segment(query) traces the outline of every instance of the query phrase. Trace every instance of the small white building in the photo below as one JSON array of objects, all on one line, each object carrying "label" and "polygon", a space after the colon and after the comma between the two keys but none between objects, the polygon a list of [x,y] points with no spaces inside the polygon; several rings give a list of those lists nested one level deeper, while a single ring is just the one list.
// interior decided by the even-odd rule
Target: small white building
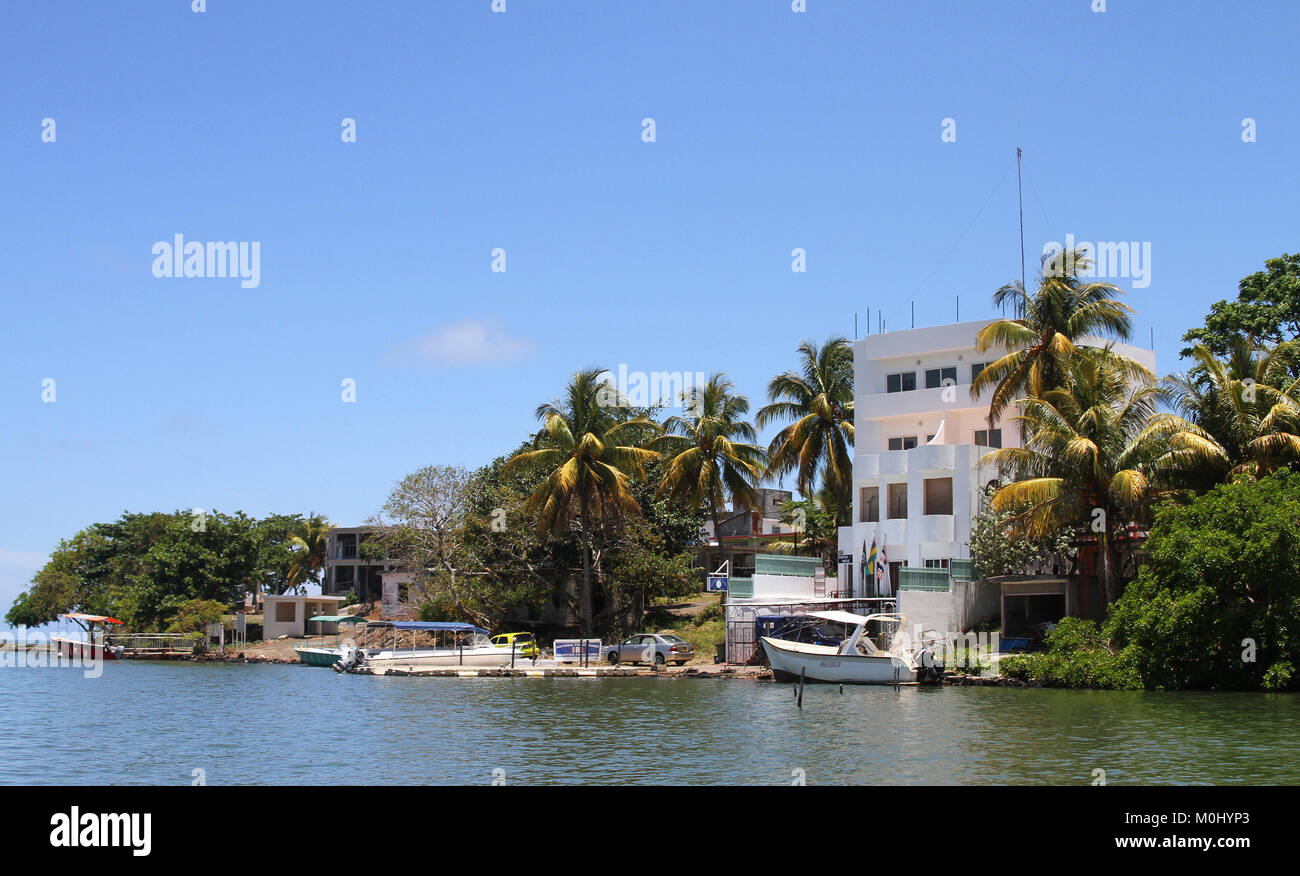
[{"label": "small white building", "polygon": [[[982,510],[983,489],[997,474],[990,466],[979,466],[979,459],[992,448],[1020,446],[1014,406],[997,423],[988,423],[988,393],[977,401],[971,397],[970,385],[985,365],[1005,355],[1003,350],[976,351],[975,335],[993,320],[983,320],[871,335],[855,342],[855,443],[853,473],[853,523],[839,530],[839,551],[853,560],[840,566],[841,596],[899,596],[898,611],[908,615],[909,623],[942,632],[967,628],[996,616],[996,600],[969,585],[971,520]],[[873,543],[887,551],[889,582],[887,592],[877,593],[874,580],[864,580],[863,560]],[[1114,349],[1155,371],[1155,352],[1117,343]]]},{"label": "small white building", "polygon": [[321,615],[337,615],[339,607],[346,597],[336,596],[265,595],[263,599],[263,640],[275,639],[281,636],[300,637],[306,635],[306,620],[311,617]]}]

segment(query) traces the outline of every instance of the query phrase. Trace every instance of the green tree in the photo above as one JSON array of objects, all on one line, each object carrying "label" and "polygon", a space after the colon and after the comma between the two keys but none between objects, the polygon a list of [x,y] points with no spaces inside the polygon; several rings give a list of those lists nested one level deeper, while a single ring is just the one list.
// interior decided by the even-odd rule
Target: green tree
[{"label": "green tree", "polygon": [[721,373],[714,373],[704,386],[682,393],[681,400],[687,413],[668,417],[663,424],[664,434],[653,440],[650,446],[664,455],[666,462],[656,496],[672,496],[690,506],[706,505],[716,533],[720,533],[719,516],[729,498],[734,504],[752,508],[757,504],[757,483],[761,479],[766,461],[763,449],[752,442],[758,440],[753,426],[744,418],[749,409],[748,399],[733,392],[733,384]]},{"label": "green tree", "polygon": [[1160,389],[1152,384],[1131,386],[1129,372],[1103,351],[1080,351],[1073,359],[1062,362],[1064,386],[1017,402],[1022,412],[1016,419],[1028,437],[1024,448],[1004,448],[987,453],[981,460],[1013,478],[995,491],[988,506],[995,512],[1010,512],[1014,534],[1036,539],[1052,536],[1063,530],[1093,530],[1099,541],[1098,581],[1110,601],[1118,598],[1121,589],[1116,538],[1132,522],[1141,521],[1149,503],[1165,489],[1167,482],[1192,467],[1220,464],[1225,452],[1209,434],[1175,415],[1156,411]]},{"label": "green tree", "polygon": [[1017,530],[1013,514],[1008,511],[996,511],[989,509],[976,514],[971,524],[970,549],[978,575],[982,578],[1015,574],[1026,574],[1034,566],[1044,566],[1056,559],[1067,564],[1072,553],[1068,530],[1064,528],[1040,537],[1032,537]]},{"label": "green tree", "polygon": [[539,532],[563,533],[574,520],[580,525],[582,564],[580,614],[584,636],[591,636],[594,618],[593,603],[592,550],[596,528],[618,523],[628,514],[639,515],[641,510],[630,489],[631,480],[645,478],[645,465],[659,456],[643,445],[657,432],[657,426],[644,416],[634,416],[626,401],[599,377],[607,371],[599,368],[577,372],[571,379],[564,398],[539,405],[536,413],[544,426],[535,438],[535,449],[517,454],[507,465],[507,472],[515,465],[542,464],[551,470],[527,501],[527,513],[535,519]]},{"label": "green tree", "polygon": [[1113,644],[1132,656],[1147,687],[1167,688],[1300,689],[1300,576],[1300,474],[1283,471],[1256,480],[1244,477],[1219,486],[1184,505],[1167,504],[1157,511],[1146,546],[1147,560],[1136,579],[1110,611],[1104,630]]},{"label": "green tree", "polygon": [[774,554],[797,555],[810,555],[819,557],[825,567],[832,570],[836,568],[835,558],[838,551],[838,533],[837,510],[833,505],[825,506],[823,496],[810,499],[795,500],[782,503],[780,520],[792,526],[793,532],[767,542],[764,549]]},{"label": "green tree", "polygon": [[1221,300],[1213,304],[1203,327],[1190,330],[1182,337],[1190,345],[1181,352],[1184,357],[1190,357],[1196,344],[1201,344],[1218,356],[1230,356],[1239,337],[1253,338],[1273,344],[1300,339],[1300,253],[1285,254],[1265,261],[1265,270],[1250,275],[1240,280],[1238,297],[1234,301]]},{"label": "green tree", "polygon": [[795,471],[798,490],[805,498],[814,494],[819,472],[836,496],[841,526],[851,522],[852,458],[850,450],[854,442],[853,346],[845,339],[837,337],[828,340],[821,346],[806,340],[799,345],[800,368],[773,377],[767,388],[769,403],[757,412],[755,424],[759,430],[775,422],[793,421],[778,432],[768,448],[768,474],[778,477]]},{"label": "green tree", "polygon": [[[1010,306],[1016,317],[997,320],[983,327],[975,337],[979,352],[1005,348],[1009,352],[984,367],[971,383],[971,397],[977,399],[991,389],[989,423],[994,424],[1017,397],[1040,396],[1062,385],[1070,361],[1083,346],[1080,341],[1087,336],[1125,340],[1130,336],[1132,308],[1116,299],[1123,292],[1112,284],[1101,282],[1084,283],[1079,278],[1087,273],[1092,263],[1084,253],[1076,251],[1045,259],[1037,290],[1030,294],[1018,280],[1005,285],[994,292],[993,303],[1000,308]],[[1154,376],[1138,363],[1110,350],[1116,366],[1131,379],[1154,381]]]}]

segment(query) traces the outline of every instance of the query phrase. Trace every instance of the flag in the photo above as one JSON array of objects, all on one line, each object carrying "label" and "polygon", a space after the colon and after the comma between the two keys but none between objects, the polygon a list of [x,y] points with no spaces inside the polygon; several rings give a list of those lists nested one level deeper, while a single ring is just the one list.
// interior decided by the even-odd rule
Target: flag
[{"label": "flag", "polygon": [[873,579],[876,573],[876,545],[874,535],[873,540],[869,553],[864,540],[863,549],[863,573],[862,577],[863,585],[863,596],[874,589]]},{"label": "flag", "polygon": [[887,553],[885,541],[882,538],[879,560],[875,565],[878,595],[883,596],[888,596],[891,582],[889,581]]}]

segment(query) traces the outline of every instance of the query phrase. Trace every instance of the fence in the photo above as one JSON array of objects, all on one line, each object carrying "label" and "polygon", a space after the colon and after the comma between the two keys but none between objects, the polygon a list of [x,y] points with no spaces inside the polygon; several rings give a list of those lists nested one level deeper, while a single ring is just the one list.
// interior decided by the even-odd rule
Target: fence
[{"label": "fence", "polygon": [[951,584],[951,575],[948,569],[902,567],[899,571],[899,580],[898,585],[900,590],[914,590],[949,591]]}]

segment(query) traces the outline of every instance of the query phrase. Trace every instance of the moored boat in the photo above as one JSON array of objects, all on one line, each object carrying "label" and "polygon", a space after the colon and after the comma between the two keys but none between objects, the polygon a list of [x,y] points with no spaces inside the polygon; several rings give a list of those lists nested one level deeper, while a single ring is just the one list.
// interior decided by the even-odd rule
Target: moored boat
[{"label": "moored boat", "polygon": [[[113,644],[108,640],[107,629],[109,625],[124,625],[120,620],[107,616],[78,613],[59,614],[59,619],[72,621],[84,630],[86,635],[84,640],[61,635],[52,635],[50,641],[52,648],[58,656],[86,660],[111,660],[120,659],[124,652],[123,646]],[[96,641],[96,631],[100,637]]]},{"label": "moored boat", "polygon": [[[348,647],[338,641],[339,636],[337,632],[333,646],[317,645],[295,645],[294,650],[300,662],[308,665],[325,667],[334,666]],[[363,624],[367,622],[363,617],[347,615],[319,615],[308,619],[308,623],[335,623],[338,631],[345,624]]]},{"label": "moored boat", "polygon": [[[801,677],[808,681],[845,684],[909,684],[937,681],[943,674],[930,649],[914,650],[904,631],[906,618],[899,614],[859,615],[841,611],[809,612],[808,617],[849,625],[854,629],[839,645],[817,644],[764,637],[761,641],[777,681],[798,681]],[[868,634],[868,627],[873,624],[877,626],[885,647],[878,646]]]},{"label": "moored boat", "polygon": [[[513,649],[496,647],[490,642],[488,630],[470,624],[457,622],[435,622],[371,621],[366,628],[367,643],[373,631],[382,636],[386,629],[392,629],[394,640],[392,647],[364,647],[347,649],[334,667],[339,672],[361,667],[368,668],[372,673],[381,675],[393,670],[411,670],[465,667],[469,668],[504,667],[511,665]],[[399,631],[411,631],[413,647],[398,648],[396,642]],[[415,647],[415,633],[429,633],[435,643],[431,646]]]}]

